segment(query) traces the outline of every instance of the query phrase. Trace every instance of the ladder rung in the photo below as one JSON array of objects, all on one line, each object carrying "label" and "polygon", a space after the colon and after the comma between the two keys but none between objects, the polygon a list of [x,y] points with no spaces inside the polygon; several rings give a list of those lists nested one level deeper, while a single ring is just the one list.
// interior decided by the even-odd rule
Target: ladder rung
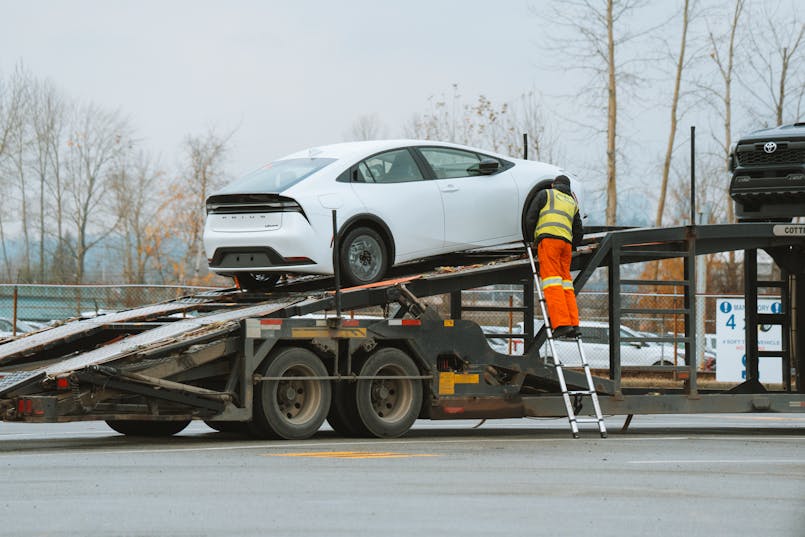
[{"label": "ladder rung", "polygon": [[785,321],[785,314],[766,314],[758,313],[757,318],[758,324],[762,324],[783,325]]},{"label": "ladder rung", "polygon": [[570,395],[591,395],[596,392],[594,392],[591,390],[577,390],[573,391],[566,392]]},{"label": "ladder rung", "polygon": [[597,418],[576,418],[576,422],[579,423],[599,423],[602,421]]},{"label": "ladder rung", "polygon": [[782,350],[762,351],[758,351],[758,357],[783,357],[788,355],[787,349],[780,349]]},{"label": "ladder rung", "polygon": [[765,281],[757,280],[757,287],[772,288],[781,288],[785,286],[785,282],[777,280],[773,281],[769,280]]}]

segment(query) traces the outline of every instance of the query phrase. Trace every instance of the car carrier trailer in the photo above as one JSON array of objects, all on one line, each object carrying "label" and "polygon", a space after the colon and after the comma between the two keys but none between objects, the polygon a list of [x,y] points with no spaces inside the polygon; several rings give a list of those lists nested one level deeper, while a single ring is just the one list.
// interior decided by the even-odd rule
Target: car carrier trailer
[{"label": "car carrier trailer", "polygon": [[[271,293],[254,293],[236,289],[216,291],[93,318],[77,320],[0,343],[0,418],[5,421],[38,422],[105,420],[114,430],[131,435],[169,435],[180,431],[192,420],[203,420],[217,430],[235,431],[263,438],[304,439],[316,433],[325,420],[341,435],[391,437],[405,434],[417,418],[436,420],[567,416],[554,363],[541,352],[546,336],[544,328],[535,333],[533,323],[524,322],[524,334],[509,334],[525,341],[525,353],[514,356],[494,351],[479,325],[463,317],[476,310],[516,312],[528,320],[535,314],[533,273],[521,250],[450,257],[451,269],[436,268],[444,259],[401,268],[394,279],[356,288],[334,291],[332,278],[303,278],[279,285]],[[619,327],[622,315],[682,316],[686,357],[696,356],[695,317],[695,258],[701,255],[738,250],[745,256],[747,380],[725,391],[701,388],[696,363],[650,367],[653,372],[674,373],[685,382],[670,388],[624,386],[620,355],[621,342],[640,341],[610,329],[610,367],[593,378],[603,414],[758,412],[805,412],[805,317],[796,306],[805,303],[805,227],[792,224],[745,223],[741,224],[616,230],[587,237],[587,245],[573,257],[577,293],[598,268],[608,269],[609,322]],[[625,308],[620,299],[623,287],[672,285],[684,289],[683,308]],[[621,278],[622,265],[681,257],[685,268],[682,280],[641,280]],[[521,286],[524,305],[481,306],[465,304],[461,292],[497,284]],[[782,357],[783,385],[771,392],[758,381],[758,360],[771,355]],[[781,324],[784,343],[780,351],[757,351],[757,325]],[[774,288],[782,295],[781,313],[756,314],[757,293],[761,288]],[[780,267],[781,281],[758,281],[757,250],[765,250]],[[565,368],[564,375],[570,390],[587,386],[582,371]],[[382,306],[388,315],[377,318],[351,318],[342,312],[362,310]],[[438,295],[448,297],[449,313],[441,315],[427,300]],[[643,341],[668,341],[659,335]]]}]

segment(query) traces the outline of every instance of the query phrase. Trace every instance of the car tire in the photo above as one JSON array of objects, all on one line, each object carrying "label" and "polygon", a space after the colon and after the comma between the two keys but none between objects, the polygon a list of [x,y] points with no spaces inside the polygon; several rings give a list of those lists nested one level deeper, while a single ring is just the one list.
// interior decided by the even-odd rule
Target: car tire
[{"label": "car tire", "polygon": [[377,282],[383,278],[389,266],[388,248],[382,236],[372,228],[362,226],[350,230],[341,241],[339,251],[339,264],[343,283],[356,286]]}]

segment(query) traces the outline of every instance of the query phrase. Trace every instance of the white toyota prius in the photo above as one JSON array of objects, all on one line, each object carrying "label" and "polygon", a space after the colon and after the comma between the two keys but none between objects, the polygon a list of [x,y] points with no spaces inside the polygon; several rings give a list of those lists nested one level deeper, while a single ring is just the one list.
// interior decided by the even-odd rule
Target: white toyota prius
[{"label": "white toyota prius", "polygon": [[422,140],[386,140],[336,144],[308,149],[280,158],[228,185],[208,198],[204,243],[211,271],[235,278],[243,289],[271,288],[281,274],[332,274],[334,270],[332,210],[336,210],[341,277],[347,284],[360,285],[379,281],[391,266],[435,255],[519,242],[525,237],[524,218],[537,192],[549,186],[552,179],[565,171],[551,164],[512,158],[462,145]]}]

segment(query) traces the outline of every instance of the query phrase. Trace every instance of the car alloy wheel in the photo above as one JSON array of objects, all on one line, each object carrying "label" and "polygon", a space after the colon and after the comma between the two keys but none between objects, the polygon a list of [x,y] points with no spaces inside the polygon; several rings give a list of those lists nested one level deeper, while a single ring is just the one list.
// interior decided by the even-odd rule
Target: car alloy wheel
[{"label": "car alloy wheel", "polygon": [[372,228],[360,227],[348,232],[341,245],[340,251],[341,257],[340,262],[343,278],[347,284],[362,285],[379,281],[384,275],[388,265],[387,248],[381,236]]}]

